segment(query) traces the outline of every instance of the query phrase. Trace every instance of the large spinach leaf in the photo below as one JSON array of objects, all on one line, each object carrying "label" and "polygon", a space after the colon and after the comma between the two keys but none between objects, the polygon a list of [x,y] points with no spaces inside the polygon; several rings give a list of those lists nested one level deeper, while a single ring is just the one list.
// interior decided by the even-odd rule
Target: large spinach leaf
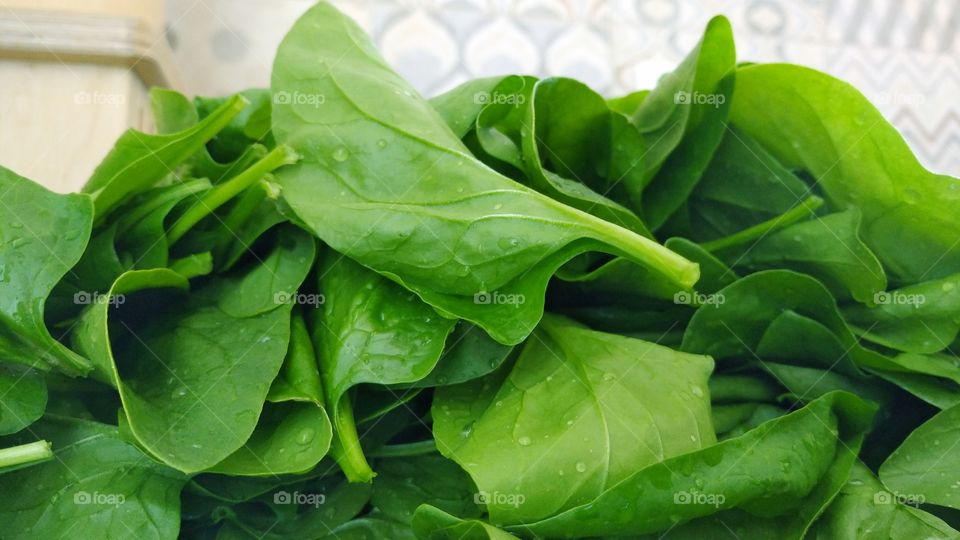
[{"label": "large spinach leaf", "polygon": [[781,64],[743,66],[737,70],[737,91],[731,110],[731,121],[759,142],[788,167],[802,167],[812,174],[836,210],[856,205],[863,214],[863,238],[896,280],[910,282],[942,277],[960,271],[960,244],[955,243],[960,231],[960,179],[934,174],[922,167],[901,136],[865,97],[850,85],[825,74],[805,67]]},{"label": "large spinach leaf", "polygon": [[[303,154],[303,161],[276,174],[295,213],[327,244],[412,290],[444,313],[474,321],[499,341],[513,345],[528,335],[540,317],[546,280],[558,266],[576,254],[588,250],[612,251],[651,267],[686,287],[695,283],[698,273],[695,265],[647,239],[552,200],[493,172],[471,156],[434,110],[385,64],[356,25],[325,2],[311,9],[294,26],[281,45],[274,66],[272,85],[274,93],[323,95],[323,105],[315,106],[302,99],[274,108],[273,123],[276,138]],[[524,302],[480,302],[476,296],[491,292],[523,298]]]},{"label": "large spinach leaf", "polygon": [[[679,353],[652,343],[593,331],[556,316],[547,316],[514,363],[489,376],[465,384],[438,389],[433,407],[434,431],[440,451],[466,469],[482,492],[492,495],[486,503],[492,519],[499,523],[517,523],[546,518],[569,508],[586,503],[639,468],[712,444],[715,440],[708,409],[707,381],[713,365],[709,358]],[[558,395],[566,402],[561,414],[548,414]]]}]

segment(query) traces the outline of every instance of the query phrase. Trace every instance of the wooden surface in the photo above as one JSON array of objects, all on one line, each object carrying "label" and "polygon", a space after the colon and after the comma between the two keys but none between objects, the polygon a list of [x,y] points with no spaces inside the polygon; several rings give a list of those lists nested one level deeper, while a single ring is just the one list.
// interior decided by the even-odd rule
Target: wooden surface
[{"label": "wooden surface", "polygon": [[59,192],[76,191],[82,186],[118,136],[128,127],[149,130],[150,124],[147,96],[149,86],[181,87],[163,33],[163,2],[159,0],[111,1],[33,0],[5,0],[0,12],[0,164]]}]

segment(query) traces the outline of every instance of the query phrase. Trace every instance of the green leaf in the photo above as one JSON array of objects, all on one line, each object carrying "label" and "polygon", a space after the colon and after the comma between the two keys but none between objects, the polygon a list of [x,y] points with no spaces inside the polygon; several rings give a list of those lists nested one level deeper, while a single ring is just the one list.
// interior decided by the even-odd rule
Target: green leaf
[{"label": "green leaf", "polygon": [[[610,251],[647,265],[687,287],[697,280],[696,266],[647,239],[552,200],[493,172],[472,157],[433,109],[384,63],[357,26],[325,2],[309,10],[294,26],[281,45],[274,66],[272,91],[325,96],[319,107],[298,102],[276,107],[272,114],[276,138],[304,155],[300,163],[277,171],[277,177],[293,210],[324,243],[408,288],[444,313],[477,323],[501,343],[516,344],[530,333],[541,316],[545,283],[556,268],[576,254],[590,250]],[[476,302],[475,296],[490,291],[526,300],[509,304]]]},{"label": "green leaf", "polygon": [[17,432],[25,428],[42,416],[46,407],[48,395],[46,384],[40,372],[21,366],[0,364],[0,435],[4,435]]},{"label": "green leaf", "polygon": [[391,384],[415,382],[429,374],[438,362],[448,334],[453,330],[455,321],[441,317],[428,305],[419,300],[415,295],[383,277],[336,253],[328,251],[323,257],[318,273],[320,277],[319,289],[324,296],[323,312],[313,327],[313,335],[319,355],[327,407],[334,422],[336,440],[333,453],[351,481],[369,481],[373,475],[360,450],[348,389],[362,383]]},{"label": "green leaf", "polygon": [[873,304],[877,293],[885,290],[887,284],[884,270],[874,254],[859,238],[860,214],[855,207],[844,212],[832,214],[795,224],[764,236],[744,249],[723,252],[724,259],[738,266],[753,271],[772,268],[785,268],[808,274],[817,278],[839,299],[852,298],[862,303]]},{"label": "green leaf", "polygon": [[879,472],[880,478],[891,491],[897,501],[906,502],[915,506],[922,503],[928,503],[960,509],[960,461],[955,450],[960,441],[960,405],[956,405],[939,413],[913,431],[882,465]]},{"label": "green leaf", "polygon": [[444,93],[430,99],[430,105],[434,108],[450,129],[459,138],[463,138],[467,133],[475,128],[477,118],[482,110],[489,104],[496,88],[507,77],[495,76],[496,77],[479,78],[468,81]]},{"label": "green leaf", "polygon": [[[525,345],[516,362],[483,379],[437,390],[433,407],[434,431],[440,451],[466,469],[482,492],[492,494],[487,506],[494,523],[517,523],[541,519],[586,502],[640,468],[710,444],[715,440],[709,414],[706,384],[713,365],[709,358],[683,354],[651,343],[589,330],[564,319],[549,315]],[[563,396],[563,411],[553,409],[557,396]],[[670,362],[671,370],[660,368]]]},{"label": "green leaf", "polygon": [[757,140],[788,167],[804,168],[814,177],[834,209],[839,210],[855,204],[863,214],[862,238],[896,280],[911,282],[939,278],[960,271],[960,246],[956,242],[960,229],[960,179],[930,173],[921,166],[901,136],[862,94],[846,83],[812,69],[785,64],[743,66],[737,70],[737,91],[731,111],[731,121]]},{"label": "green leaf", "polygon": [[494,371],[508,359],[515,348],[497,342],[491,338],[477,326],[461,321],[447,339],[445,348],[433,370],[424,378],[399,387],[425,388],[458,384],[484,376]]},{"label": "green leaf", "polygon": [[[215,466],[244,445],[255,429],[271,384],[282,366],[290,331],[290,304],[279,303],[266,312],[259,295],[247,296],[248,282],[263,283],[263,274],[275,271],[285,276],[287,267],[300,268],[294,272],[304,277],[313,260],[311,240],[307,257],[300,241],[280,241],[274,249],[279,258],[274,266],[258,265],[212,281],[186,298],[171,293],[170,287],[186,287],[184,278],[167,270],[135,271],[121,275],[110,292],[111,297],[124,296],[124,307],[111,314],[108,303],[87,311],[73,336],[79,349],[91,353],[104,379],[118,386],[132,434],[142,446],[163,462],[189,473]],[[275,289],[264,294],[283,294],[284,280],[269,283]],[[144,319],[141,314],[148,305],[152,317]]]},{"label": "green leaf", "polygon": [[[734,74],[730,73],[719,80],[714,88],[712,95],[717,102],[710,106],[682,103],[675,106],[686,108],[695,107],[703,109],[699,123],[688,130],[684,137],[666,159],[643,193],[642,215],[648,225],[654,230],[660,229],[677,210],[681,208],[694,189],[706,170],[726,131],[728,111],[732,100],[735,83]],[[653,144],[652,152],[656,153],[656,145],[664,143],[659,142]]]},{"label": "green leaf", "polygon": [[332,438],[332,428],[323,403],[323,395],[316,357],[309,333],[301,315],[295,313],[291,320],[290,344],[280,372],[272,384],[254,433],[243,446],[223,461],[207,470],[231,475],[276,476],[281,474],[302,473],[315,467],[328,452]]},{"label": "green leaf", "polygon": [[[644,156],[643,141],[634,127],[625,122],[619,125],[620,131],[614,131],[614,122],[619,116],[609,110],[603,98],[584,84],[568,78],[549,78],[535,82],[525,105],[521,105],[515,128],[519,131],[523,163],[530,186],[556,200],[647,237],[652,236],[640,218],[629,209],[609,199],[606,195],[617,187],[625,174],[627,182],[636,182],[631,187],[635,194],[643,188],[637,184],[643,172],[641,159],[633,164],[637,176],[630,176],[631,170],[612,171],[621,175],[615,179],[609,176],[616,146],[636,156]],[[635,136],[630,139],[628,131],[632,127]],[[617,141],[611,140],[615,134],[619,136]],[[622,148],[632,142],[631,149]],[[625,190],[621,184],[618,194]],[[507,104],[499,107],[518,107]]]},{"label": "green leaf", "polygon": [[901,503],[910,501],[889,492],[866,466],[856,463],[853,468],[851,476],[837,497],[812,528],[806,538],[813,540],[831,540],[837,538],[854,538],[866,540],[885,540],[893,538],[921,538],[930,539],[945,538],[956,539],[960,533],[938,518],[913,506]]},{"label": "green leaf", "polygon": [[335,477],[312,480],[282,487],[264,495],[255,501],[238,507],[224,509],[224,519],[256,538],[264,540],[299,540],[334,539],[341,537],[336,532],[361,512],[369,501],[371,489],[367,484],[349,484]]},{"label": "green leaf", "polygon": [[690,223],[695,239],[702,242],[725,237],[784,214],[809,195],[809,190],[805,183],[785,167],[750,136],[729,125],[720,145],[713,158],[687,202]]},{"label": "green leaf", "polygon": [[176,133],[153,135],[129,129],[118,139],[110,152],[97,167],[82,191],[93,196],[96,220],[100,223],[113,207],[135,194],[154,185],[172,172],[179,165],[195,154],[235,116],[249,103],[239,94],[229,99],[212,114],[192,127]]},{"label": "green leaf", "polygon": [[413,528],[419,539],[426,540],[509,540],[519,538],[480,520],[470,519],[465,520],[458,518],[428,504],[424,504],[417,509],[413,521]]},{"label": "green leaf", "polygon": [[418,506],[422,504],[429,504],[446,512],[465,517],[479,517],[482,512],[481,506],[476,502],[476,491],[468,475],[455,463],[439,455],[425,455],[402,459],[385,459],[378,462],[378,474],[373,483],[372,504],[380,511],[389,518],[402,523],[410,523]]},{"label": "green leaf", "polygon": [[721,80],[734,71],[736,59],[732,30],[726,17],[718,16],[710,20],[700,41],[674,72],[665,75],[636,108],[633,121],[644,135],[648,152],[645,158],[646,167],[652,177],[687,135],[698,126],[707,114],[719,101],[716,92]]},{"label": "green leaf", "polygon": [[[767,422],[743,435],[697,451],[677,456],[641,469],[582,505],[541,521],[508,527],[507,530],[542,537],[581,535],[635,535],[665,532],[681,525],[676,537],[701,537],[707,530],[719,531],[727,520],[742,526],[746,535],[752,527],[780,530],[779,538],[800,538],[806,526],[832,496],[830,492],[846,479],[850,466],[865,433],[869,430],[874,409],[855,396],[840,392],[825,395],[799,410]],[[695,519],[714,515],[716,520],[708,518],[704,529],[700,529]],[[834,468],[839,455],[841,467]],[[753,534],[744,537],[763,537]]]},{"label": "green leaf", "polygon": [[51,440],[56,450],[56,459],[15,472],[0,475],[0,491],[4,492],[5,503],[0,509],[0,530],[4,538],[19,539],[75,537],[168,539],[176,537],[180,526],[180,491],[187,477],[147,458],[135,447],[121,440],[114,427],[93,422],[57,417],[46,417],[30,428],[36,435]]},{"label": "green leaf", "polygon": [[865,339],[896,350],[915,353],[933,353],[948,349],[960,331],[960,274],[954,274],[943,278],[914,284],[893,291],[876,293],[873,299],[876,305],[870,307],[853,305],[845,308],[843,314],[850,324],[858,328]]},{"label": "green leaf", "polygon": [[80,375],[90,370],[90,363],[54,339],[44,322],[44,303],[56,285],[80,259],[89,239],[93,212],[89,196],[77,194],[59,195],[0,166],[0,208],[5,216],[0,226],[0,295],[0,359],[46,370],[56,368],[69,375]]}]

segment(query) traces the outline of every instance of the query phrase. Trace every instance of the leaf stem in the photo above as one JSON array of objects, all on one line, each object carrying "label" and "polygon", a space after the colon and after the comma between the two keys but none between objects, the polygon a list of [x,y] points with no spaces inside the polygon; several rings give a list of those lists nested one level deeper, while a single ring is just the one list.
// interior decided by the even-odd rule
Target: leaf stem
[{"label": "leaf stem", "polygon": [[369,465],[361,447],[354,418],[351,399],[350,395],[344,395],[334,413],[335,436],[331,446],[330,453],[341,467],[350,482],[359,483],[370,483],[376,474]]},{"label": "leaf stem", "polygon": [[382,458],[405,457],[424,455],[438,452],[435,440],[430,439],[428,440],[410,443],[391,445],[386,445],[371,453],[372,457]]},{"label": "leaf stem", "polygon": [[35,442],[8,448],[0,449],[0,469],[20,465],[47,460],[52,458],[53,454],[50,443],[44,440],[40,440]]},{"label": "leaf stem", "polygon": [[266,156],[250,167],[227,181],[216,185],[202,196],[200,200],[186,211],[176,222],[167,233],[168,245],[172,245],[185,235],[196,224],[235,196],[257,182],[268,173],[281,166],[295,163],[299,158],[298,154],[291,148],[285,145],[279,145]]},{"label": "leaf stem", "polygon": [[701,244],[701,247],[710,252],[716,252],[761,238],[765,235],[774,230],[782,228],[795,223],[807,217],[814,212],[824,204],[824,200],[817,196],[811,196],[781,215],[748,228],[728,236]]}]

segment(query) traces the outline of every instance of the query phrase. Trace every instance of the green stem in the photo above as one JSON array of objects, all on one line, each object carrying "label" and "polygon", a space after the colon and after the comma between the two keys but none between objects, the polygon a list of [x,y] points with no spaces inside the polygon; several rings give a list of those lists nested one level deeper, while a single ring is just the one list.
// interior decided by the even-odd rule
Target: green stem
[{"label": "green stem", "polygon": [[268,173],[281,166],[294,163],[300,158],[295,151],[286,145],[279,145],[265,157],[238,175],[222,183],[215,186],[203,195],[198,203],[189,208],[177,221],[167,233],[168,245],[172,245],[185,235],[193,226],[231,199],[261,179]]},{"label": "green stem", "polygon": [[644,264],[661,273],[685,290],[690,290],[700,277],[699,265],[670,250],[653,240],[623,227],[562,203],[551,198],[549,200],[562,213],[572,214],[576,220],[589,222],[590,237],[605,243],[615,249],[613,254]]},{"label": "green stem", "polygon": [[41,440],[35,442],[8,448],[0,449],[0,469],[20,465],[51,459],[53,455],[49,441]]},{"label": "green stem", "polygon": [[407,444],[385,445],[378,450],[371,453],[371,457],[383,458],[406,457],[424,455],[434,453],[438,451],[434,439]]},{"label": "green stem", "polygon": [[173,201],[179,201],[195,193],[210,189],[211,185],[207,179],[197,179],[185,181],[172,188],[162,196],[152,198],[124,213],[122,217],[117,220],[119,232],[125,231],[145,218],[151,213],[161,207]]},{"label": "green stem", "polygon": [[824,204],[824,200],[817,196],[810,196],[798,205],[781,215],[748,228],[731,235],[701,244],[701,247],[710,252],[717,252],[734,246],[753,241],[762,237],[772,231],[795,223],[809,216]]},{"label": "green stem", "polygon": [[339,405],[336,409],[334,416],[335,437],[331,446],[330,452],[341,468],[350,482],[359,483],[370,483],[376,474],[370,467],[362,450],[354,419],[351,397],[346,395],[341,398]]}]

